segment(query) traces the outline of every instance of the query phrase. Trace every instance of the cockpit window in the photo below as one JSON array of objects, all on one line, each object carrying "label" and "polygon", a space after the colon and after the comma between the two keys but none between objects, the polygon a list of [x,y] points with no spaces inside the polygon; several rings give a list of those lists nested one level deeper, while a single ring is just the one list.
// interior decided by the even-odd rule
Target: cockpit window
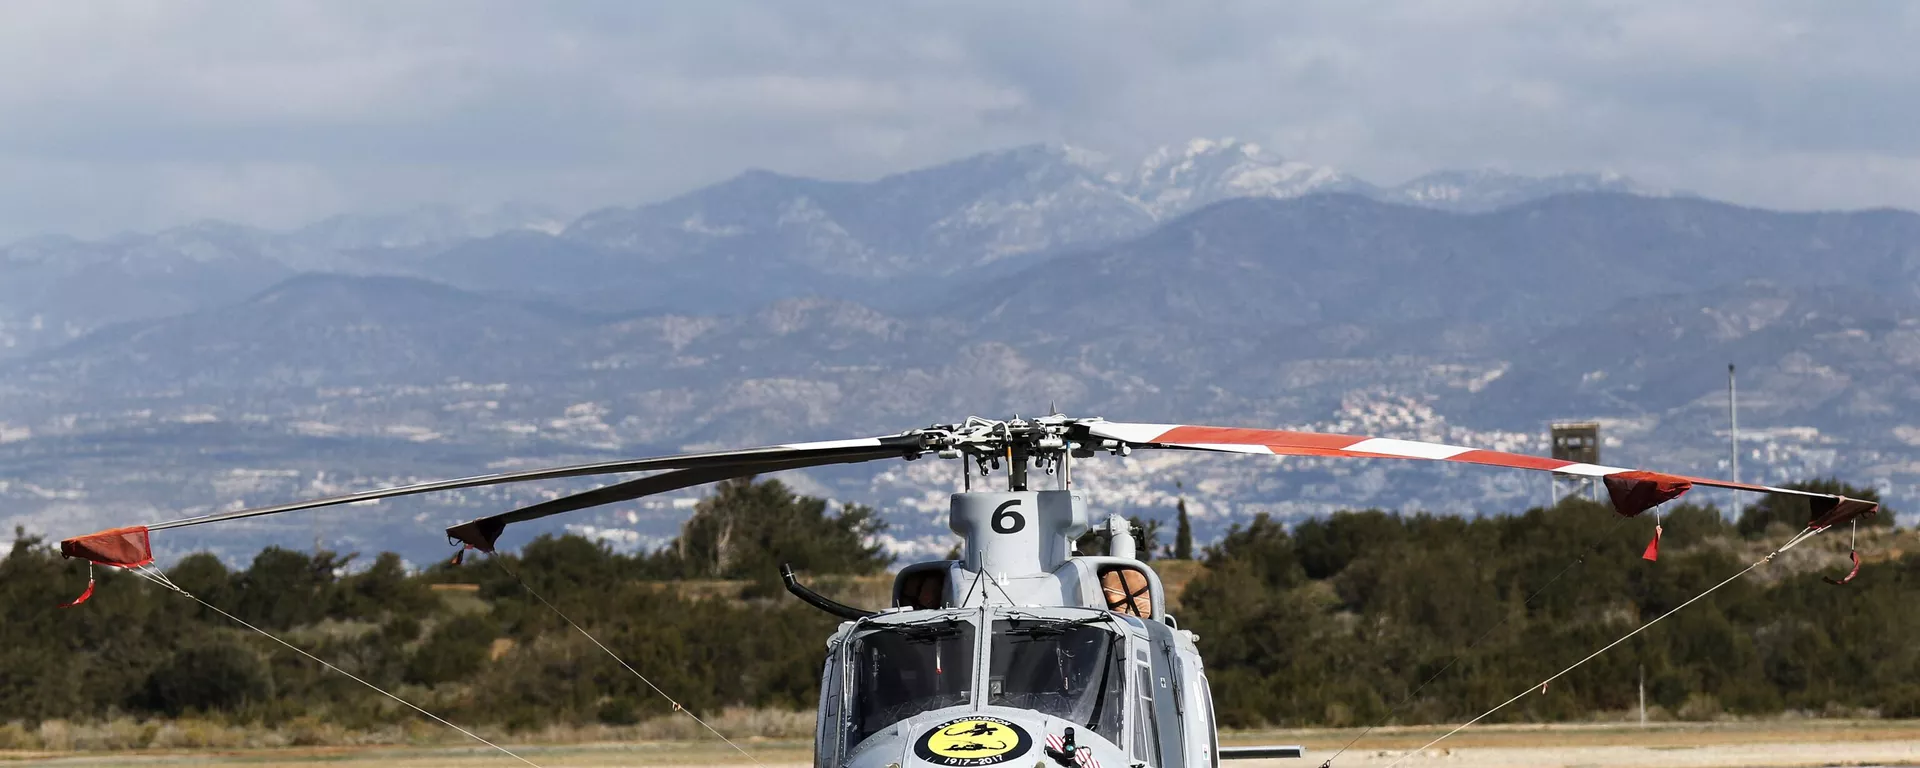
[{"label": "cockpit window", "polygon": [[970,703],[976,638],[972,624],[956,620],[887,627],[864,635],[857,639],[853,657],[855,678],[849,745],[857,744],[890,725],[923,712]]},{"label": "cockpit window", "polygon": [[1034,710],[1080,724],[1117,742],[1120,736],[1124,714],[1125,660],[1120,635],[1106,628],[1105,619],[1092,622],[1052,619],[1011,619],[994,621],[989,676],[989,704]]}]

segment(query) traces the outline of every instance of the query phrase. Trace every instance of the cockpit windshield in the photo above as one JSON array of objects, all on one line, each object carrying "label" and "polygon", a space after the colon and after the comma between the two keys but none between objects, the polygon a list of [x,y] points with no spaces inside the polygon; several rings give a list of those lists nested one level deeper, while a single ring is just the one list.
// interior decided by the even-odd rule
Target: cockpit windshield
[{"label": "cockpit windshield", "polygon": [[990,704],[1038,711],[1079,724],[1113,740],[1120,738],[1124,705],[1125,658],[1119,645],[1120,635],[1105,628],[1105,619],[1096,622],[1038,618],[994,620],[988,687]]},{"label": "cockpit windshield", "polygon": [[854,699],[849,734],[852,744],[858,744],[872,734],[899,721],[926,711],[967,704],[971,701],[975,647],[974,625],[960,621],[940,621],[887,627],[858,637],[854,651]]}]

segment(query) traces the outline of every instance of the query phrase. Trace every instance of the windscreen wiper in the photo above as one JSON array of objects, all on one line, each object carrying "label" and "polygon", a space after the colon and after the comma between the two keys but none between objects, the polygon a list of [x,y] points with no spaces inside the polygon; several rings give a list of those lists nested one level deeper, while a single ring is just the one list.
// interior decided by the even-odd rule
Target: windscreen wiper
[{"label": "windscreen wiper", "polygon": [[1118,652],[1117,646],[1121,635],[1116,632],[1107,645],[1108,658],[1103,660],[1101,677],[1095,689],[1096,697],[1093,710],[1086,725],[1089,730],[1100,733],[1098,726],[1102,716],[1107,697],[1108,686],[1115,663],[1115,656]]},{"label": "windscreen wiper", "polygon": [[916,644],[926,644],[960,635],[961,629],[955,623],[947,622],[942,624],[932,625],[925,624],[915,625],[904,625],[886,630],[896,633],[906,642]]},{"label": "windscreen wiper", "polygon": [[1001,634],[1030,637],[1045,636],[1058,636],[1077,626],[1085,626],[1108,621],[1107,617],[1092,617],[1077,619],[1039,617],[1008,619],[1009,623],[1030,623],[1032,626],[1012,626]]}]

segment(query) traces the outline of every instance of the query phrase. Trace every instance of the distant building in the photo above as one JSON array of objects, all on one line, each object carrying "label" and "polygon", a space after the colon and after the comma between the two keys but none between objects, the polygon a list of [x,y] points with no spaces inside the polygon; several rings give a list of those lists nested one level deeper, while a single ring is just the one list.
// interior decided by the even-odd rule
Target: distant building
[{"label": "distant building", "polygon": [[1601,464],[1599,423],[1591,421],[1577,422],[1557,422],[1550,425],[1551,455],[1554,459],[1591,464]]}]

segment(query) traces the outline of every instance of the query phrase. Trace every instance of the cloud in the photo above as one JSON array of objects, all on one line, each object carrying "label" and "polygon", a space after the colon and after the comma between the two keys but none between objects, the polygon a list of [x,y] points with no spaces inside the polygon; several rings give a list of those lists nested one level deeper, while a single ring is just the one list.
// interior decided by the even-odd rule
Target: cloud
[{"label": "cloud", "polygon": [[1655,183],[1761,205],[1800,208],[1920,205],[1920,99],[1920,54],[1911,49],[1920,13],[1901,3],[1669,2],[1297,2],[971,4],[722,2],[669,4],[441,0],[407,3],[260,2],[51,2],[12,3],[0,41],[0,199],[0,234],[150,228],[208,216],[285,227],[343,210],[384,210],[426,202],[485,203],[516,198],[577,208],[653,200],[754,167],[836,178],[863,178],[1019,143],[1062,140],[1124,155],[1196,135],[1236,135],[1388,183],[1436,168],[1491,166],[1526,172],[1615,170]]}]

